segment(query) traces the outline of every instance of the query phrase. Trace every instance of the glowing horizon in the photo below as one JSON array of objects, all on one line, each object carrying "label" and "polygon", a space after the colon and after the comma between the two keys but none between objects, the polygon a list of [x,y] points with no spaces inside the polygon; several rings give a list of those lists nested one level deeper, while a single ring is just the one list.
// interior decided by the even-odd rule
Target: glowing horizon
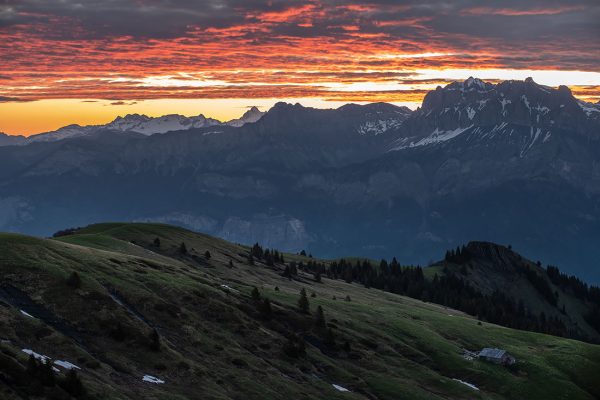
[{"label": "glowing horizon", "polygon": [[0,132],[28,135],[53,130],[69,124],[98,125],[131,112],[155,116],[175,113],[190,116],[199,114],[225,121],[241,116],[244,107],[256,105],[264,111],[279,100],[321,108],[334,108],[346,103],[386,102],[417,107],[428,90],[472,76],[491,81],[532,77],[536,82],[550,86],[567,85],[579,99],[595,102],[600,100],[600,59],[600,41],[588,40],[600,34],[597,22],[600,6],[586,0],[564,1],[547,8],[540,4],[508,6],[499,0],[482,7],[474,0],[452,5],[435,1],[401,4],[373,1],[358,4],[352,0],[264,1],[217,0],[204,8],[177,1],[130,2],[123,0],[105,2],[61,0],[42,2],[27,0],[0,5],[0,52],[4,57],[0,70]]}]

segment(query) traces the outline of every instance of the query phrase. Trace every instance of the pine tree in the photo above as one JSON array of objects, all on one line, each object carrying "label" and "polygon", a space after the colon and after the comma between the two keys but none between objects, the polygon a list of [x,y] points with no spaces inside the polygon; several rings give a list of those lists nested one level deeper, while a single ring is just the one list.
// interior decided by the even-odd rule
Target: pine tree
[{"label": "pine tree", "polygon": [[267,320],[271,319],[272,315],[272,310],[270,301],[268,298],[264,298],[262,302],[260,303],[259,310],[260,313],[262,318]]},{"label": "pine tree", "polygon": [[155,351],[159,351],[161,346],[160,339],[160,337],[157,330],[153,329],[150,335],[150,346],[151,350]]},{"label": "pine tree", "polygon": [[180,244],[179,251],[182,254],[187,254],[187,248],[184,242],[183,242]]},{"label": "pine tree", "polygon": [[322,282],[321,278],[321,274],[322,273],[318,272],[316,274],[315,272],[314,279],[316,283],[320,283]]},{"label": "pine tree", "polygon": [[257,287],[253,287],[252,291],[251,292],[251,296],[253,301],[256,302],[260,301],[261,298],[260,293]]},{"label": "pine tree", "polygon": [[77,289],[81,287],[81,279],[79,275],[76,271],[73,271],[69,276],[67,280],[67,285],[74,289]]},{"label": "pine tree", "polygon": [[157,237],[155,238],[153,243],[154,247],[159,248],[160,248],[161,244],[160,239]]},{"label": "pine tree", "polygon": [[39,366],[40,375],[40,379],[43,385],[51,387],[55,385],[55,374],[52,365],[51,361],[47,358]]},{"label": "pine tree", "polygon": [[210,252],[207,249],[204,255],[207,260],[210,260],[211,256]]},{"label": "pine tree", "polygon": [[301,311],[305,313],[309,313],[310,306],[309,303],[307,296],[306,291],[303,287],[300,293],[300,297],[298,301],[298,306]]},{"label": "pine tree", "polygon": [[336,343],[335,342],[335,335],[332,329],[330,328],[329,327],[326,331],[324,341],[325,344],[330,347],[335,347]]},{"label": "pine tree", "polygon": [[252,254],[251,253],[248,257],[248,264],[250,265],[254,265],[254,258]]},{"label": "pine tree", "polygon": [[305,350],[305,344],[303,339],[295,335],[288,337],[288,340],[284,346],[283,351],[289,356],[295,358],[305,355],[306,351]]},{"label": "pine tree", "polygon": [[349,342],[349,341],[345,340],[347,341],[344,342],[343,349],[346,353],[350,353],[351,351],[351,346]]},{"label": "pine tree", "polygon": [[320,329],[325,328],[326,326],[326,322],[323,310],[320,304],[317,308],[315,323],[315,326]]},{"label": "pine tree", "polygon": [[83,385],[81,380],[74,369],[70,369],[67,373],[65,379],[59,384],[62,388],[74,397],[80,397],[85,394],[85,389]]},{"label": "pine tree", "polygon": [[228,264],[230,268],[233,268],[234,266],[233,262],[230,258],[229,263],[230,264]]},{"label": "pine tree", "polygon": [[26,369],[28,374],[33,377],[37,376],[38,370],[38,363],[33,354],[30,354],[27,364]]}]

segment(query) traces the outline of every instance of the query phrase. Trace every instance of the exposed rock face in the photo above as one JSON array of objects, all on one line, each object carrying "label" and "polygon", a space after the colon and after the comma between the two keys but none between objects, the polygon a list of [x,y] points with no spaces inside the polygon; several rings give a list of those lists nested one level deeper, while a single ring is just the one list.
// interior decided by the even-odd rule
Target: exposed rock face
[{"label": "exposed rock face", "polygon": [[297,252],[305,248],[309,245],[311,238],[305,229],[304,224],[300,220],[290,217],[281,215],[279,216],[257,215],[248,220],[235,217],[227,219],[218,233],[219,236],[227,240],[238,243],[254,243],[258,242],[268,248],[272,248],[276,249],[285,248],[291,251]]}]

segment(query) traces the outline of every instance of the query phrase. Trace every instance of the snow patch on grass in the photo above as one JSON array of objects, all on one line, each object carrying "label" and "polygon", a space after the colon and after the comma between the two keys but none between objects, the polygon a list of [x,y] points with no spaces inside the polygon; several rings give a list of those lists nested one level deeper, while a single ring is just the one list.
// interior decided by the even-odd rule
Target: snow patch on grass
[{"label": "snow patch on grass", "polygon": [[458,382],[476,391],[479,391],[479,388],[478,388],[474,385],[470,383],[454,378],[453,379],[453,380]]},{"label": "snow patch on grass", "polygon": [[336,384],[332,384],[333,387],[337,390],[341,392],[349,392],[351,391],[342,386]]},{"label": "snow patch on grass", "polygon": [[50,357],[37,353],[30,349],[22,349],[22,352],[34,357],[34,358],[43,362],[45,362],[50,359]]},{"label": "snow patch on grass", "polygon": [[28,317],[31,318],[35,319],[35,317],[25,311],[21,309],[20,311],[23,315]]},{"label": "snow patch on grass", "polygon": [[164,384],[165,382],[165,381],[160,379],[153,376],[148,375],[144,375],[142,379],[142,381],[151,383],[156,384]]},{"label": "snow patch on grass", "polygon": [[56,360],[55,362],[54,360],[54,364],[66,369],[70,370],[71,369],[81,369],[81,368],[74,364],[67,361],[60,360]]}]

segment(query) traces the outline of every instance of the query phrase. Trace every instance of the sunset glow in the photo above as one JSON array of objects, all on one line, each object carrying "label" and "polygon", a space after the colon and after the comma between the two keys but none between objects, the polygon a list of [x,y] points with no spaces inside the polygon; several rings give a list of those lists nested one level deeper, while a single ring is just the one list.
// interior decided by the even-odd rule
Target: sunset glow
[{"label": "sunset glow", "polygon": [[488,80],[521,79],[531,76],[538,83],[553,86],[567,84],[578,98],[594,102],[600,100],[600,47],[597,4],[585,1],[572,1],[545,7],[543,2],[520,3],[490,2],[483,8],[475,0],[460,5],[417,2],[412,5],[395,5],[380,0],[358,5],[351,1],[211,1],[201,6],[186,2],[148,1],[89,1],[7,1],[0,6],[0,131],[12,134],[30,134],[51,130],[70,123],[89,124],[105,123],[119,115],[136,112],[154,116],[172,113],[209,116],[223,120],[239,117],[250,104],[266,110],[277,101],[299,102],[313,107],[336,107],[344,103],[384,101],[417,107],[425,94],[434,87],[473,76]]}]

